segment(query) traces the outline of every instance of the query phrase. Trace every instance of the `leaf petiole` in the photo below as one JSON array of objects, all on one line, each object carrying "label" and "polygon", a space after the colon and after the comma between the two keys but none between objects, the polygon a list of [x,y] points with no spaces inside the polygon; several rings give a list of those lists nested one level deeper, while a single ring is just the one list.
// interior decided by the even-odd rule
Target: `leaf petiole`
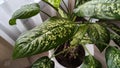
[{"label": "leaf petiole", "polygon": [[45,12],[41,10],[40,11],[49,17],[53,17],[52,16]]}]

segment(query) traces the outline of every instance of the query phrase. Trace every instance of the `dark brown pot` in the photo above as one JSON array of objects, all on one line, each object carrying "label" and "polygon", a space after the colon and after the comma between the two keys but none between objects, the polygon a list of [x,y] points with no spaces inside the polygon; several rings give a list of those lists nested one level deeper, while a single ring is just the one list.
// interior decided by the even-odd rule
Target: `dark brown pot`
[{"label": "dark brown pot", "polygon": [[[58,62],[63,66],[69,68],[75,68],[81,65],[83,61],[85,56],[85,52],[83,47],[80,45],[76,46],[75,47],[70,49],[70,50],[65,51],[65,52],[60,54],[56,56],[55,57]],[[66,43],[62,45],[61,45],[56,49],[55,54],[57,54],[65,49],[69,48],[71,46],[69,44],[71,43],[68,42]]]}]

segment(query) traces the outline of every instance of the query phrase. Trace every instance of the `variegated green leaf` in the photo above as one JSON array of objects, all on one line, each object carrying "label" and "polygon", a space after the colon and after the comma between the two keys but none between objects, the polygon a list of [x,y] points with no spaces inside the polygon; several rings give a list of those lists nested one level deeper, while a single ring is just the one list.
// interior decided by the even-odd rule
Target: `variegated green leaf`
[{"label": "variegated green leaf", "polygon": [[89,24],[89,27],[87,33],[88,31],[88,35],[93,43],[96,44],[96,45],[100,51],[102,51],[106,48],[106,44],[108,44],[110,40],[110,34],[108,30],[104,27],[96,23],[92,23],[94,24]]},{"label": "variegated green leaf", "polygon": [[86,56],[84,59],[84,61],[81,67],[82,68],[102,68],[102,66],[100,62],[93,57],[91,56]]},{"label": "variegated green leaf", "polygon": [[91,0],[94,1],[105,3],[114,3],[117,2],[115,3],[120,2],[120,0]]},{"label": "variegated green leaf", "polygon": [[62,9],[58,8],[58,11],[61,16],[61,17],[66,18],[68,18],[68,16]]},{"label": "variegated green leaf", "polygon": [[120,35],[115,34],[111,33],[111,35],[110,35],[112,40],[120,47]]},{"label": "variegated green leaf", "polygon": [[91,43],[90,40],[91,39],[86,36],[88,28],[88,24],[80,24],[78,30],[74,36],[73,35],[73,39],[70,44],[72,45],[81,44],[86,45],[84,44]]},{"label": "variegated green leaf", "polygon": [[14,52],[13,53],[13,57],[14,59],[19,58],[30,56],[40,53],[47,51],[51,49],[55,48],[61,44],[65,42],[73,36],[74,32],[75,31],[77,26],[72,22],[66,19],[54,17],[52,18],[51,18],[42,24],[25,33],[20,36],[17,40],[15,44]]},{"label": "variegated green leaf", "polygon": [[40,7],[38,3],[31,3],[33,4],[28,4],[23,6],[19,9],[14,12],[11,19],[9,21],[10,26],[11,25],[15,25],[16,23],[16,19],[22,19],[29,18],[39,13],[40,11]]},{"label": "variegated green leaf", "polygon": [[120,0],[91,0],[93,1],[102,2],[106,3],[104,2],[109,3],[116,2],[120,2]]},{"label": "variegated green leaf", "polygon": [[42,0],[51,5],[56,9],[58,9],[60,5],[61,1],[62,0]]},{"label": "variegated green leaf", "polygon": [[111,38],[119,47],[120,45],[120,27],[113,23],[108,23],[106,26],[108,27],[116,33],[117,34],[111,33],[111,37],[113,38]]},{"label": "variegated green leaf", "polygon": [[90,1],[82,5],[80,5],[74,10],[75,14],[81,17],[92,17],[102,19],[120,19],[120,1],[118,0],[94,0]]},{"label": "variegated green leaf", "polygon": [[120,50],[113,47],[108,47],[106,50],[105,56],[107,64],[107,68],[120,68]]},{"label": "variegated green leaf", "polygon": [[51,59],[46,56],[42,57],[33,63],[31,68],[54,68],[54,63]]},{"label": "variegated green leaf", "polygon": [[112,30],[111,35],[110,33],[111,40],[113,40],[119,47],[120,45],[120,27],[113,23],[109,23],[111,22],[107,23],[100,23],[103,25],[107,27]]},{"label": "variegated green leaf", "polygon": [[76,1],[75,6],[78,7],[80,5],[84,4],[84,3],[92,0],[74,0]]},{"label": "variegated green leaf", "polygon": [[110,28],[112,30],[119,35],[120,35],[120,27],[113,23],[107,23],[106,26]]}]

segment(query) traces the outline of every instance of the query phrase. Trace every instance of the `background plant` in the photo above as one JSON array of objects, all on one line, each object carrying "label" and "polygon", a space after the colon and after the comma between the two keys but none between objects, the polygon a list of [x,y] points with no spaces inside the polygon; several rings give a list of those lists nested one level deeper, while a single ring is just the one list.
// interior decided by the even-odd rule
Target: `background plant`
[{"label": "background plant", "polygon": [[[15,46],[13,54],[13,59],[16,59],[30,56],[57,48],[57,47],[63,43],[64,43],[70,39],[72,39],[70,43],[72,47],[76,46],[81,43],[84,48],[89,54],[89,55],[85,57],[82,67],[83,68],[100,68],[102,67],[99,61],[97,60],[92,56],[84,45],[87,44],[91,43],[96,45],[97,47],[101,52],[106,49],[105,55],[107,67],[110,68],[120,68],[120,52],[119,48],[120,44],[120,27],[113,23],[111,23],[108,21],[119,20],[120,18],[120,1],[118,0],[74,0],[76,1],[75,3],[74,10],[72,11],[70,11],[64,1],[64,0],[42,0],[45,2],[55,9],[58,15],[56,17],[52,17],[48,14],[40,9],[40,7],[38,3],[34,3],[25,5],[15,11],[12,17],[9,21],[10,26],[11,25],[15,25],[17,19],[24,19],[29,18],[39,13],[40,11],[44,13],[50,17],[50,18],[40,25],[39,25],[31,30],[24,33],[16,40]],[[43,57],[37,60],[32,66],[32,68],[52,68],[54,67],[54,63],[51,59],[53,56],[51,58],[45,57]],[[109,45],[110,40],[112,40],[118,45],[117,48]],[[100,20],[95,23],[90,20],[93,18],[99,19]],[[61,1],[63,2],[67,10],[66,10],[61,6],[60,5]],[[77,18],[81,20],[77,21]],[[88,19],[85,18],[87,17]]]}]

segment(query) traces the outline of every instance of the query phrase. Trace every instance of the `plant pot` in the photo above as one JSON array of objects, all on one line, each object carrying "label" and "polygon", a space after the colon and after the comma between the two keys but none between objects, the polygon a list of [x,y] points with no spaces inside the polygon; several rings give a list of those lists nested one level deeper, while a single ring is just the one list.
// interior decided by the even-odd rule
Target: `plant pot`
[{"label": "plant pot", "polygon": [[[61,65],[62,64],[58,62],[54,56],[52,59],[55,63],[55,68],[67,68],[65,66]],[[92,55],[94,55],[94,44],[87,44],[85,45]],[[49,53],[49,57],[51,57],[51,56],[54,52],[54,50],[50,50]],[[89,55],[88,54],[85,50],[85,56]],[[82,64],[77,67],[77,68],[81,68],[80,67]],[[71,68],[71,67],[67,67],[70,68]],[[74,67],[72,67],[72,68],[73,68]]]}]

